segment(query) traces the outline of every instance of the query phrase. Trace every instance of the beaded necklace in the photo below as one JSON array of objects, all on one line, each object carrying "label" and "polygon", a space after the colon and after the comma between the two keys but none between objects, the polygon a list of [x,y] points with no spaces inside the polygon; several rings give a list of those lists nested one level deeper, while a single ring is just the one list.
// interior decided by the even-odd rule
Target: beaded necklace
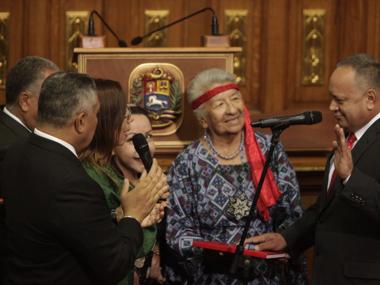
[{"label": "beaded necklace", "polygon": [[212,142],[210,137],[207,131],[205,131],[204,138],[213,154],[225,160],[231,160],[238,156],[244,149],[244,134],[243,130],[241,133],[241,138],[239,147],[230,155],[224,155],[219,153],[216,149]]}]

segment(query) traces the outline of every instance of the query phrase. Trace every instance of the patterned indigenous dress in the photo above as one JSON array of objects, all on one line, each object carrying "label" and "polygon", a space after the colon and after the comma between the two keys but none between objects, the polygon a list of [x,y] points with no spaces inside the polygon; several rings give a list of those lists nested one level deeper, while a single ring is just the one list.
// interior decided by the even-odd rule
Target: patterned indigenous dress
[{"label": "patterned indigenous dress", "polygon": [[[167,219],[166,238],[168,245],[178,258],[176,264],[177,270],[169,265],[166,269],[167,279],[173,283],[180,284],[242,284],[240,280],[223,273],[229,270],[220,266],[222,273],[211,270],[205,264],[204,256],[201,249],[192,248],[192,241],[196,239],[234,244],[239,243],[249,209],[255,190],[252,183],[250,167],[248,163],[237,165],[220,165],[215,157],[197,140],[190,145],[177,157],[168,173],[168,181],[170,188],[170,193]],[[290,164],[281,144],[275,149],[271,168],[281,194],[276,204],[270,208],[270,219],[266,221],[256,214],[252,222],[247,237],[280,230],[286,228],[302,215],[302,209],[300,203],[300,194],[295,172]],[[247,284],[270,284],[307,284],[305,259],[301,256],[298,260],[289,260],[286,273],[277,271],[277,266],[271,261],[255,259],[252,279]],[[257,142],[264,155],[269,150],[271,137],[256,133]]]}]

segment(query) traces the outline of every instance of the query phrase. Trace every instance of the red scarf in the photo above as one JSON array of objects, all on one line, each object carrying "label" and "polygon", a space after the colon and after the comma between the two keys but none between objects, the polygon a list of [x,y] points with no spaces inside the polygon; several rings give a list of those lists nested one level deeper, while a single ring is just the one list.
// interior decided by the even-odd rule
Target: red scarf
[{"label": "red scarf", "polygon": [[[253,184],[257,187],[266,160],[261,150],[258,145],[251,123],[250,117],[248,109],[244,106],[245,130],[245,144],[248,161],[251,167],[251,176],[253,180]],[[277,201],[281,194],[280,193],[272,172],[269,167],[260,193],[259,198],[257,202],[257,207],[259,211],[263,217],[265,221],[268,221],[270,217],[269,212],[269,208],[277,203]]]}]

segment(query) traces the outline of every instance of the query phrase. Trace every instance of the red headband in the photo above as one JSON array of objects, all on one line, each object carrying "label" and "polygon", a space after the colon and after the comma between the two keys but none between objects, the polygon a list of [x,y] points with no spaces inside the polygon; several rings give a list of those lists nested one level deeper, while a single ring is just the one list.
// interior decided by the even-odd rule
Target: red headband
[{"label": "red headband", "polygon": [[229,83],[229,84],[218,86],[207,91],[199,97],[192,102],[192,109],[194,110],[204,103],[209,100],[216,95],[228,90],[233,89],[239,90],[239,87],[234,83]]}]

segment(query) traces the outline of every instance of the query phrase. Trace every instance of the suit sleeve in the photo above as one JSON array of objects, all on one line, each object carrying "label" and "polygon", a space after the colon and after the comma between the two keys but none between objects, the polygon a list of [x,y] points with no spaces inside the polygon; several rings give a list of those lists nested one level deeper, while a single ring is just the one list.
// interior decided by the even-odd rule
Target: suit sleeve
[{"label": "suit sleeve", "polygon": [[314,226],[317,215],[317,204],[311,207],[303,213],[301,205],[301,197],[299,187],[294,169],[290,163],[284,150],[282,144],[278,144],[273,155],[274,160],[271,166],[281,193],[281,195],[275,207],[271,208],[271,216],[273,217],[274,229],[281,233],[285,238],[288,245],[288,249],[292,256],[296,256],[313,243],[314,239]]},{"label": "suit sleeve", "polygon": [[93,181],[81,181],[70,182],[61,186],[56,197],[47,214],[51,216],[51,223],[52,231],[57,235],[57,239],[72,252],[82,264],[82,266],[98,279],[95,281],[102,284],[115,284],[120,280],[124,278],[132,268],[138,251],[142,244],[143,236],[140,225],[135,219],[123,218],[117,226],[112,223],[103,193]]},{"label": "suit sleeve", "polygon": [[353,171],[351,176],[347,182],[342,192],[342,197],[349,203],[353,206],[378,222],[380,222],[380,185],[379,181],[360,170],[359,168],[355,167]]},{"label": "suit sleeve", "polygon": [[287,156],[281,143],[277,145],[277,146],[273,155],[273,161],[271,164],[272,173],[274,174],[279,190],[281,194],[275,206],[270,209],[270,213],[273,220],[273,228],[275,231],[287,228],[302,216],[303,210],[301,206],[301,197],[298,183],[294,169]]},{"label": "suit sleeve", "polygon": [[319,208],[319,204],[320,196],[316,202],[316,203],[309,207],[304,213],[301,219],[297,220],[292,226],[281,231],[280,232],[286,240],[287,244],[287,249],[291,256],[297,256],[305,250],[314,244],[315,229],[318,217]]}]

